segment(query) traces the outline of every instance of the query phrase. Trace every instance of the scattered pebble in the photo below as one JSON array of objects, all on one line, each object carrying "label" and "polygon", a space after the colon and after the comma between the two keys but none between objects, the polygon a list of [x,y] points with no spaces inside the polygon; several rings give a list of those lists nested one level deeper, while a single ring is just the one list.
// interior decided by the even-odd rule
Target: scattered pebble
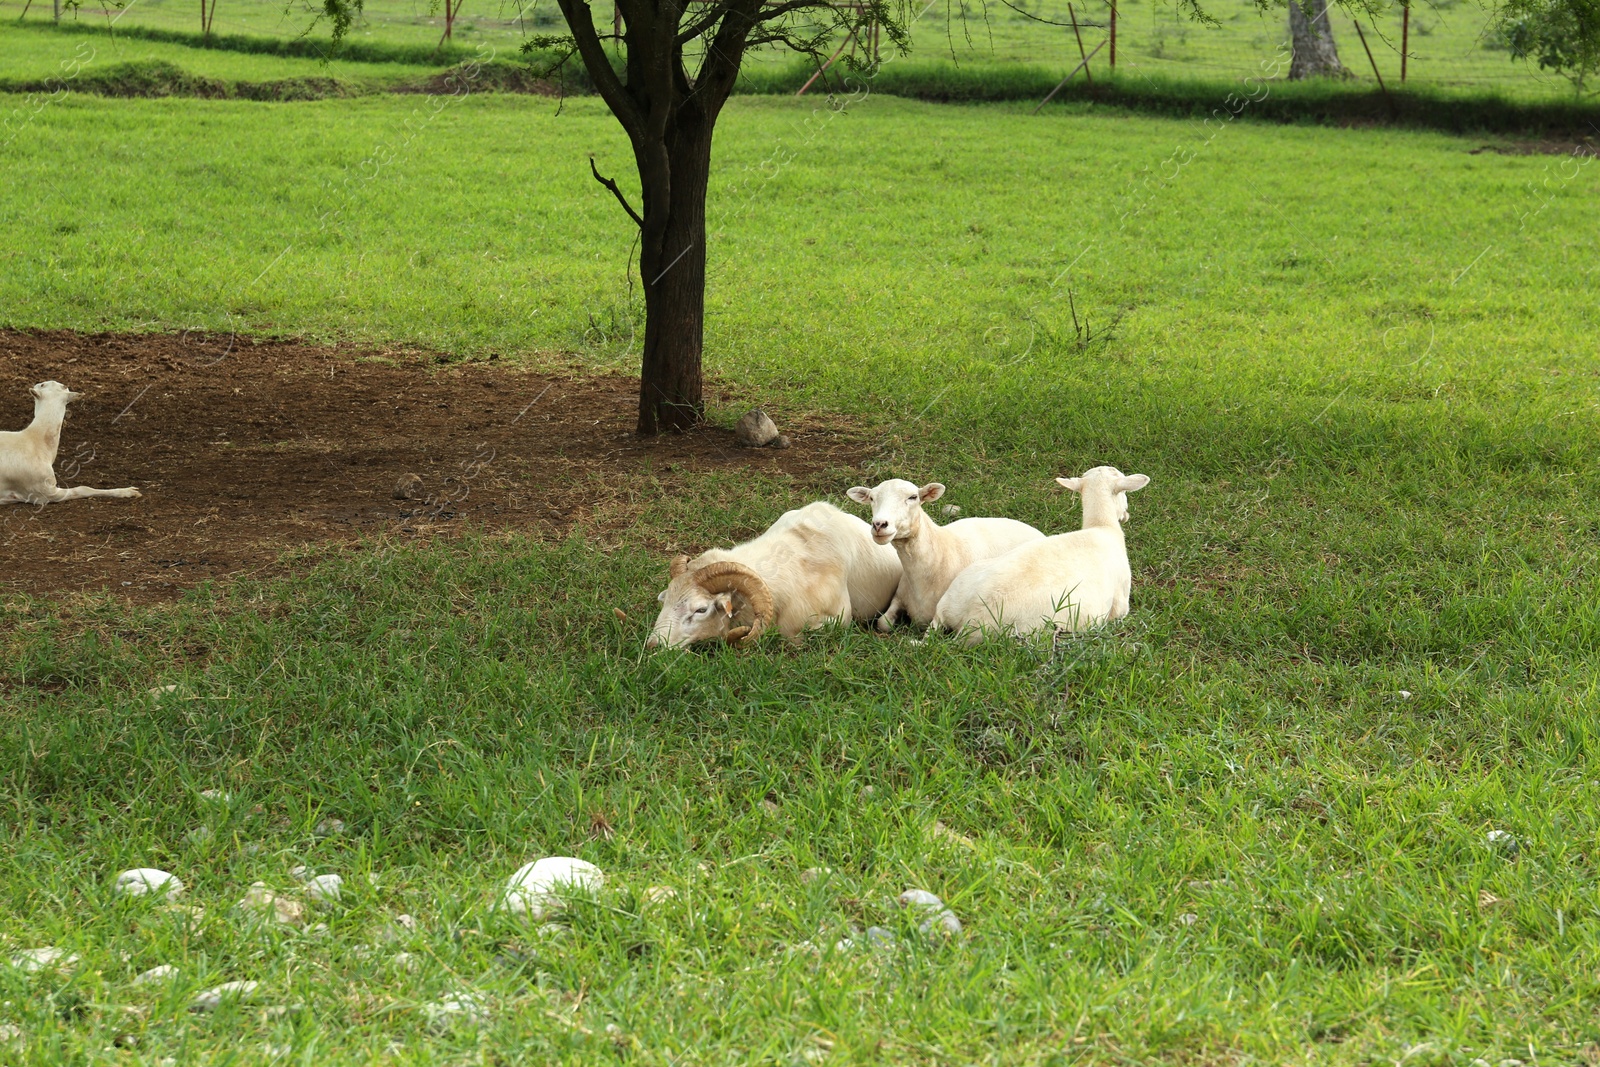
[{"label": "scattered pebble", "polygon": [[554,922],[541,924],[534,932],[536,937],[545,938],[558,938],[563,937],[570,931],[566,925]]},{"label": "scattered pebble", "polygon": [[263,1023],[277,1020],[301,1012],[305,1007],[300,1002],[286,1005],[277,1005],[266,1008],[260,1013],[260,1019]]},{"label": "scattered pebble", "polygon": [[154,687],[148,690],[148,695],[158,699],[166,695],[175,693],[179,690],[179,686],[174,684],[160,686]]},{"label": "scattered pebble", "polygon": [[802,872],[801,877],[802,884],[812,884],[829,876],[833,873],[831,868],[823,866],[824,867],[811,867]]},{"label": "scattered pebble", "polygon": [[258,881],[253,884],[236,906],[241,910],[263,913],[270,912],[278,922],[298,926],[304,919],[304,907],[300,902],[275,894],[268,889],[264,883]]},{"label": "scattered pebble", "polygon": [[407,931],[415,931],[417,927],[417,922],[411,915],[403,913],[398,915],[394,919],[394,923],[398,926]]},{"label": "scattered pebble", "polygon": [[316,837],[328,837],[343,834],[347,828],[345,822],[337,818],[329,817],[318,822],[312,831]]},{"label": "scattered pebble", "polygon": [[869,926],[865,933],[865,939],[868,947],[876,949],[885,949],[893,947],[896,942],[894,934],[888,929],[878,926]]},{"label": "scattered pebble", "polygon": [[306,865],[297,865],[290,869],[289,874],[294,880],[303,884],[311,880],[316,874],[314,868]]},{"label": "scattered pebble", "polygon": [[189,831],[186,835],[186,839],[191,845],[202,846],[210,843],[215,837],[214,831],[210,827],[200,826]]},{"label": "scattered pebble", "polygon": [[644,902],[648,904],[654,904],[673,899],[678,896],[677,890],[673,887],[661,885],[655,885],[645,889],[642,895]]},{"label": "scattered pebble", "polygon": [[205,907],[179,904],[169,904],[160,910],[164,913],[175,916],[189,924],[198,925],[203,919],[205,915]]},{"label": "scattered pebble", "polygon": [[781,434],[772,419],[761,409],[757,408],[750,411],[740,418],[735,427],[736,442],[743,447],[764,447],[774,443]]},{"label": "scattered pebble", "polygon": [[961,515],[961,507],[953,504],[945,504],[940,507],[940,511],[943,515],[952,517]]},{"label": "scattered pebble", "polygon": [[78,963],[79,957],[74,954],[70,955],[63,949],[54,946],[23,950],[13,954],[10,961],[12,966],[26,973],[33,973],[52,968],[64,969]]},{"label": "scattered pebble", "polygon": [[580,859],[568,857],[547,857],[525,865],[510,877],[504,897],[504,905],[515,914],[525,914],[535,921],[544,919],[547,912],[560,907],[562,902],[557,887],[564,885],[596,892],[604,882],[603,872],[596,866]]},{"label": "scattered pebble", "polygon": [[416,972],[420,966],[420,961],[415,954],[408,952],[400,952],[391,957],[390,962],[394,967],[407,972]]},{"label": "scattered pebble", "polygon": [[276,1059],[289,1056],[293,1051],[292,1046],[288,1045],[268,1043],[264,1043],[261,1048],[263,1055],[270,1059]]},{"label": "scattered pebble", "polygon": [[975,843],[973,839],[951,829],[940,821],[935,820],[931,832],[934,838],[969,848],[974,847]]},{"label": "scattered pebble", "polygon": [[875,787],[869,784],[862,787],[860,791],[861,795],[869,797],[875,795]]},{"label": "scattered pebble", "polygon": [[915,907],[928,916],[919,927],[921,933],[930,934],[936,927],[951,936],[959,936],[963,931],[962,924],[954,912],[947,908],[941,898],[929,892],[918,889],[908,889],[899,896],[898,903],[903,907]]},{"label": "scattered pebble", "polygon": [[338,874],[323,874],[308,879],[305,886],[306,895],[313,900],[321,902],[335,902],[340,899],[343,880]]},{"label": "scattered pebble", "polygon": [[378,889],[380,886],[379,879],[376,873],[370,872],[366,874],[366,880],[369,886],[373,889]]},{"label": "scattered pebble", "polygon": [[1182,913],[1176,917],[1176,923],[1181,926],[1187,927],[1192,926],[1198,921],[1198,916],[1194,913]]},{"label": "scattered pebble", "polygon": [[231,799],[229,794],[219,789],[214,788],[210,788],[200,792],[198,795],[201,799],[211,802],[220,803],[228,803]]},{"label": "scattered pebble", "polygon": [[398,478],[393,491],[393,499],[410,500],[422,498],[425,494],[423,479],[415,473],[408,473]]},{"label": "scattered pebble", "polygon": [[470,992],[458,992],[449,995],[432,1004],[424,1005],[424,1010],[428,1017],[430,1027],[437,1031],[459,1024],[476,1026],[486,1023],[490,1017],[487,1007],[479,996]]},{"label": "scattered pebble", "polygon": [[1488,832],[1486,836],[1486,840],[1489,846],[1513,857],[1519,853],[1521,845],[1517,838],[1505,831],[1496,829]]},{"label": "scattered pebble", "polygon": [[260,986],[257,981],[232,981],[201,992],[189,1004],[189,1011],[199,1013],[215,1011],[227,999],[249,1000]]},{"label": "scattered pebble", "polygon": [[327,923],[319,922],[309,926],[305,929],[305,933],[309,936],[318,937],[328,934],[330,929]]},{"label": "scattered pebble", "polygon": [[8,1043],[16,1041],[21,1038],[23,1033],[19,1026],[12,1024],[0,1024],[0,1043]]},{"label": "scattered pebble", "polygon": [[118,895],[131,896],[140,896],[151,894],[163,896],[169,901],[181,894],[184,888],[183,882],[167,871],[150,868],[124,870],[116,876],[115,891]]},{"label": "scattered pebble", "polygon": [[149,969],[136,976],[132,981],[133,985],[140,986],[169,981],[179,975],[179,969],[173,965],[163,964]]},{"label": "scattered pebble", "polygon": [[769,798],[761,801],[761,807],[767,814],[776,814],[780,812],[780,805]]},{"label": "scattered pebble", "polygon": [[1397,696],[1402,700],[1410,700],[1413,695],[1411,691],[1402,689],[1397,691]]},{"label": "scattered pebble", "polygon": [[113,1041],[113,1045],[119,1048],[126,1048],[130,1049],[137,1048],[139,1043],[138,1036],[132,1033],[124,1032],[116,1035]]},{"label": "scattered pebble", "polygon": [[264,846],[256,842],[247,842],[241,848],[241,854],[247,857],[251,858],[259,856],[264,850]]}]

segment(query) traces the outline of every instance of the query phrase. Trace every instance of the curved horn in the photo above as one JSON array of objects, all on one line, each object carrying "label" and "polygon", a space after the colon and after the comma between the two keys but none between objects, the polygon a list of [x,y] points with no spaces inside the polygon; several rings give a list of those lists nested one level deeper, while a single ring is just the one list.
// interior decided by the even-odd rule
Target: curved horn
[{"label": "curved horn", "polygon": [[680,554],[673,557],[670,563],[669,570],[669,579],[674,580],[684,573],[687,569],[690,558],[689,556]]},{"label": "curved horn", "polygon": [[709,593],[736,592],[748,601],[754,613],[754,619],[750,626],[733,628],[727,635],[728,643],[738,647],[757,638],[775,618],[775,607],[770,593],[761,577],[744,565],[729,560],[710,564],[694,572],[694,582]]}]

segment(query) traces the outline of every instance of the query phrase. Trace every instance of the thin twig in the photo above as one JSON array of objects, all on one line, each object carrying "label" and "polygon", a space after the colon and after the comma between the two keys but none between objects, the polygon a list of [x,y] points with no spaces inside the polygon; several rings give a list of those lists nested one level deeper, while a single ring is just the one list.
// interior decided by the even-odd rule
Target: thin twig
[{"label": "thin twig", "polygon": [[590,161],[592,174],[599,183],[610,190],[627,213],[642,230],[644,221],[628,202],[614,180],[606,178],[600,175],[596,167],[593,155],[590,155]]}]

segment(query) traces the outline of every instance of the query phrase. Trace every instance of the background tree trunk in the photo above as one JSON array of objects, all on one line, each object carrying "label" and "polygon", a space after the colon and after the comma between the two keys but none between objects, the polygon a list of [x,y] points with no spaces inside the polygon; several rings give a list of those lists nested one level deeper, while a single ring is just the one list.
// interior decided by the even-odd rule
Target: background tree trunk
[{"label": "background tree trunk", "polygon": [[1293,81],[1313,76],[1346,77],[1348,73],[1339,60],[1327,10],[1327,0],[1304,0],[1304,8],[1299,0],[1288,0],[1289,20],[1293,54],[1289,78]]},{"label": "background tree trunk", "polygon": [[702,369],[705,275],[705,204],[709,181],[712,125],[688,107],[682,109],[666,138],[669,188],[654,187],[642,166],[641,178],[644,189],[644,224],[641,237],[640,270],[645,292],[646,320],[637,430],[640,435],[685,430],[703,420]]}]

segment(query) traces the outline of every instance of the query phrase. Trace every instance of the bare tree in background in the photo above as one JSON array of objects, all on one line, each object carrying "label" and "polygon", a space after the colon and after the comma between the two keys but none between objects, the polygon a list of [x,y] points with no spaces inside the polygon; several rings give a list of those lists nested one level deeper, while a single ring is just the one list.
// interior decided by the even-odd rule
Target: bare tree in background
[{"label": "bare tree in background", "polygon": [[1295,80],[1318,76],[1346,77],[1349,73],[1339,60],[1329,18],[1327,0],[1288,0],[1289,23],[1293,52],[1289,78]]}]

